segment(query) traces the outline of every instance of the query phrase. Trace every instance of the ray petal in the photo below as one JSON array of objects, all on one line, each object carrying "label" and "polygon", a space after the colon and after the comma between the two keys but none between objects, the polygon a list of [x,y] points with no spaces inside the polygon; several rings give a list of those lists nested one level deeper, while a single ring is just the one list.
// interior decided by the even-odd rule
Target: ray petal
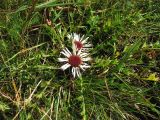
[{"label": "ray petal", "polygon": [[74,33],[74,40],[79,41],[80,40],[80,36],[78,34]]},{"label": "ray petal", "polygon": [[68,61],[68,58],[58,58],[59,63],[60,62],[64,62]]},{"label": "ray petal", "polygon": [[89,55],[88,53],[83,53],[79,54],[81,57],[85,57]]},{"label": "ray petal", "polygon": [[70,67],[71,65],[68,63],[64,64],[63,67],[62,65],[60,69],[64,70],[63,71]]},{"label": "ray petal", "polygon": [[66,47],[65,49],[62,50],[64,51],[60,52],[67,57],[70,57],[71,53]]},{"label": "ray petal", "polygon": [[81,48],[82,52],[87,52],[92,48],[82,48],[82,50]]},{"label": "ray petal", "polygon": [[82,61],[88,61],[93,60],[89,57],[85,58],[82,58]]},{"label": "ray petal", "polygon": [[81,77],[80,69],[77,67],[76,70],[77,76],[80,77]]},{"label": "ray petal", "polygon": [[67,57],[70,57],[70,55],[63,51],[61,52],[60,53]]},{"label": "ray petal", "polygon": [[70,51],[69,51],[67,47],[66,50],[70,55],[72,55]]},{"label": "ray petal", "polygon": [[86,63],[85,63],[81,65],[80,64],[80,68],[83,70],[87,68],[88,68],[92,67]]},{"label": "ray petal", "polygon": [[82,44],[86,43],[89,37],[85,38],[83,41],[82,39]]},{"label": "ray petal", "polygon": [[84,37],[84,35],[83,35],[80,40],[81,41],[83,41]]},{"label": "ray petal", "polygon": [[79,50],[78,51],[77,55],[81,55],[81,49]]},{"label": "ray petal", "polygon": [[80,67],[84,72],[85,70],[81,64]]},{"label": "ray petal", "polygon": [[84,44],[84,47],[92,47],[92,44]]},{"label": "ray petal", "polygon": [[75,68],[76,67],[72,67],[72,74],[75,79],[75,77],[76,73]]}]

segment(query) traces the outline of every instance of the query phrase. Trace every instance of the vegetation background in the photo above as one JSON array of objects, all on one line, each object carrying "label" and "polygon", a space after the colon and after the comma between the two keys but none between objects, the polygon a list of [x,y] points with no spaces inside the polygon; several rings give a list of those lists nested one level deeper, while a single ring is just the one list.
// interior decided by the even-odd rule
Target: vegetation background
[{"label": "vegetation background", "polygon": [[[0,120],[83,120],[137,120],[141,119],[146,120],[160,120],[160,41],[160,4],[159,0],[49,0],[1,0],[0,3]],[[66,35],[73,32],[83,35],[90,36],[89,41],[93,43],[93,48],[90,52],[93,59],[91,63],[92,67],[83,73],[82,79],[73,79],[70,70],[64,72],[58,69],[61,65],[57,60],[64,46],[71,48],[71,42],[66,38]]]}]

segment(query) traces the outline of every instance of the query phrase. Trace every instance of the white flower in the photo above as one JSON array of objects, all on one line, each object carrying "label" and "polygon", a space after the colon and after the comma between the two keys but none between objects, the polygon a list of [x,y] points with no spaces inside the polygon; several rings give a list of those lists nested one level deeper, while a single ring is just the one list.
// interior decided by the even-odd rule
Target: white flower
[{"label": "white flower", "polygon": [[91,46],[93,45],[87,42],[89,37],[85,38],[84,39],[84,34],[81,38],[80,35],[81,34],[71,33],[73,34],[68,34],[67,37],[72,40],[72,45],[73,53],[74,53],[79,50],[87,52],[85,51],[87,51],[91,48],[89,47],[93,47]]},{"label": "white flower", "polygon": [[80,50],[74,54],[73,54],[66,48],[62,50],[61,53],[62,54],[67,58],[58,58],[58,61],[61,62],[65,62],[65,64],[61,66],[61,68],[59,69],[65,70],[70,67],[72,67],[72,74],[75,79],[76,76],[80,77],[81,75],[80,70],[81,68],[84,72],[85,69],[90,67],[91,66],[86,63],[84,63],[91,60],[91,58],[90,58],[88,53],[82,53],[81,50]]}]

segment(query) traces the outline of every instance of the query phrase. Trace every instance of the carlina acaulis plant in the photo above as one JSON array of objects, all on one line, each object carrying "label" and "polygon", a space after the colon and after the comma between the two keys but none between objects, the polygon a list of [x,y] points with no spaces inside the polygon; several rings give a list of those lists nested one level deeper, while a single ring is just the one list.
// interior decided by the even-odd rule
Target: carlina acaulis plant
[{"label": "carlina acaulis plant", "polygon": [[70,41],[71,39],[72,45],[72,52],[67,48],[65,47],[60,53],[64,56],[66,57],[64,58],[58,58],[59,63],[60,62],[64,62],[64,65],[63,65],[59,68],[63,70],[63,71],[70,67],[71,67],[72,74],[75,79],[76,75],[77,77],[81,77],[81,70],[84,71],[86,71],[84,70],[91,67],[87,62],[91,61],[92,60],[89,53],[90,48],[91,50],[92,44],[87,42],[89,38],[90,37],[87,37],[85,38],[84,34],[81,38],[80,35],[81,34],[73,33],[72,34],[68,34],[67,36]]}]

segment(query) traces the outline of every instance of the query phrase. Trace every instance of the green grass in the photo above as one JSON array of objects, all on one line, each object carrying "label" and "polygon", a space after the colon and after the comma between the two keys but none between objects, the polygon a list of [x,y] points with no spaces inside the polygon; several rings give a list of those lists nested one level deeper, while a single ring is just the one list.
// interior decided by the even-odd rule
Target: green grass
[{"label": "green grass", "polygon": [[[25,1],[19,0],[2,0],[0,7],[0,119],[3,120],[66,120],[136,120],[140,119],[147,120],[160,120],[160,2],[157,0],[135,0],[137,1],[128,0],[56,0],[49,2],[42,0],[29,0]],[[74,32],[79,33],[89,37],[89,42],[93,43],[93,49],[91,49],[90,54],[92,56],[91,67],[82,73],[82,78],[72,79],[71,70],[62,71],[58,68],[62,65],[57,59],[60,55],[61,50],[65,47],[71,48],[71,42],[67,39],[67,35]],[[53,21],[51,26],[47,25],[46,19]]]}]

